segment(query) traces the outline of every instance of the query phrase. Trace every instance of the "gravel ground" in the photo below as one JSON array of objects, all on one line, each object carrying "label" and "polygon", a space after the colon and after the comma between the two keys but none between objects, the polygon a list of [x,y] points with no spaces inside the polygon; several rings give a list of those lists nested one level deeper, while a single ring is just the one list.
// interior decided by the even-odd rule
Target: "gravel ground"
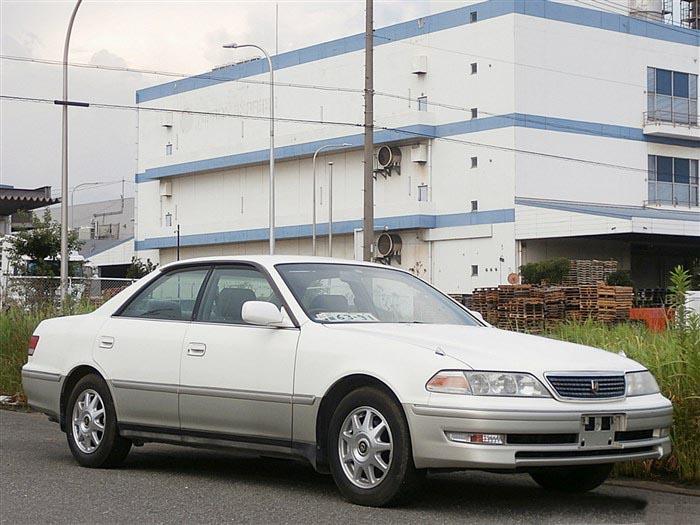
[{"label": "gravel ground", "polygon": [[551,494],[540,489],[525,475],[501,475],[478,472],[430,475],[420,498],[401,508],[373,509],[350,505],[340,498],[330,477],[317,474],[307,465],[290,461],[245,457],[227,452],[151,444],[133,449],[124,466],[113,470],[94,470],[77,467],[57,426],[39,414],[0,410],[0,523],[223,523],[330,523],[370,521],[374,523],[642,523],[682,524],[700,523],[700,496],[676,494],[607,484],[593,492],[582,495]]}]

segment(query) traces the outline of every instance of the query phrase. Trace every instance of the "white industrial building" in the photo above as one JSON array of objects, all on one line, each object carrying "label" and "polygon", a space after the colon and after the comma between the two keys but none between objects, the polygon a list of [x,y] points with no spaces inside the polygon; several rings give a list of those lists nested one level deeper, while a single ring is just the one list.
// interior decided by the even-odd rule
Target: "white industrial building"
[{"label": "white industrial building", "polygon": [[[697,29],[662,23],[665,1],[631,1],[632,12],[620,13],[620,2],[520,0],[489,0],[375,30],[375,144],[388,147],[376,161],[375,236],[385,231],[401,237],[401,253],[387,262],[413,271],[450,293],[470,293],[474,288],[502,283],[523,263],[555,256],[617,259],[640,287],[660,286],[669,267],[700,256],[700,209],[698,205],[698,167],[700,140],[697,112],[700,34]],[[139,167],[137,176],[136,253],[164,263],[176,259],[176,227],[180,225],[180,257],[267,252],[268,246],[268,120],[243,117],[268,115],[269,92],[267,62],[254,60],[137,91],[139,111]],[[359,34],[274,56],[276,131],[276,233],[278,254],[311,254],[312,156],[319,147],[330,144],[350,144],[319,154],[317,166],[318,255],[327,254],[329,162],[333,163],[333,257],[355,258],[362,220],[364,35]],[[190,112],[162,113],[144,108],[168,108]],[[387,152],[394,153],[389,166],[382,170]],[[682,4],[697,10],[697,1]]]}]

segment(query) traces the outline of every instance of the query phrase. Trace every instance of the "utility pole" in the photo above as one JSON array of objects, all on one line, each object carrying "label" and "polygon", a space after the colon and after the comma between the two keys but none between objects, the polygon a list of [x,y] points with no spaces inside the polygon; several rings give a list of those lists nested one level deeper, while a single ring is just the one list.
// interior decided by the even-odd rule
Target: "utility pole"
[{"label": "utility pole", "polygon": [[374,149],[373,138],[373,0],[366,0],[365,56],[364,123],[364,192],[363,215],[363,261],[371,261],[373,249],[374,231],[374,210],[373,187],[374,183],[373,162]]}]

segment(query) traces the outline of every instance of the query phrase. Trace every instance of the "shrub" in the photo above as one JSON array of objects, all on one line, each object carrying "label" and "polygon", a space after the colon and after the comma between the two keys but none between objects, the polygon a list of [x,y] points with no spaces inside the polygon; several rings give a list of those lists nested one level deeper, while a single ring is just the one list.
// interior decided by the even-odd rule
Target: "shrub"
[{"label": "shrub", "polygon": [[543,261],[525,264],[519,268],[524,284],[539,284],[543,282],[550,284],[561,284],[568,272],[570,267],[570,260],[563,258],[557,258]]},{"label": "shrub", "polygon": [[610,286],[623,286],[632,287],[633,285],[629,272],[622,270],[618,270],[606,276],[606,284]]}]

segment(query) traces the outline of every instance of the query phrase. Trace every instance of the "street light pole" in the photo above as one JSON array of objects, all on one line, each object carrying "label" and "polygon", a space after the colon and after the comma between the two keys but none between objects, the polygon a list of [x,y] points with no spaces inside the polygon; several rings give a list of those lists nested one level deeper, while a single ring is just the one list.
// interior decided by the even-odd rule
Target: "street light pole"
[{"label": "street light pole", "polygon": [[224,45],[223,48],[234,49],[248,47],[254,48],[263,53],[268,63],[270,78],[270,125],[269,180],[269,253],[273,256],[275,249],[275,202],[274,179],[274,82],[274,73],[271,58],[264,48],[254,44],[241,44],[233,43]]},{"label": "street light pole", "polygon": [[71,15],[68,26],[64,43],[63,60],[63,97],[62,118],[62,166],[61,189],[61,259],[60,263],[61,305],[65,307],[69,262],[68,237],[68,117],[68,66],[68,55],[71,32],[78,9],[83,0],[77,0]]},{"label": "street light pole", "polygon": [[74,192],[82,187],[95,186],[102,184],[99,182],[85,182],[87,183],[82,183],[75,186],[71,191],[71,197],[70,204],[71,214],[70,227],[74,227]]},{"label": "street light pole", "polygon": [[316,213],[316,160],[317,156],[322,150],[330,148],[348,147],[352,145],[348,143],[343,143],[341,144],[327,144],[320,147],[314,152],[312,163],[312,183],[313,187],[312,196],[312,254],[317,256],[316,229],[316,222],[317,224]]},{"label": "street light pole", "polygon": [[332,237],[333,215],[332,207],[333,203],[333,162],[329,162],[329,188],[328,205],[329,209],[328,216],[328,256],[332,258]]}]

